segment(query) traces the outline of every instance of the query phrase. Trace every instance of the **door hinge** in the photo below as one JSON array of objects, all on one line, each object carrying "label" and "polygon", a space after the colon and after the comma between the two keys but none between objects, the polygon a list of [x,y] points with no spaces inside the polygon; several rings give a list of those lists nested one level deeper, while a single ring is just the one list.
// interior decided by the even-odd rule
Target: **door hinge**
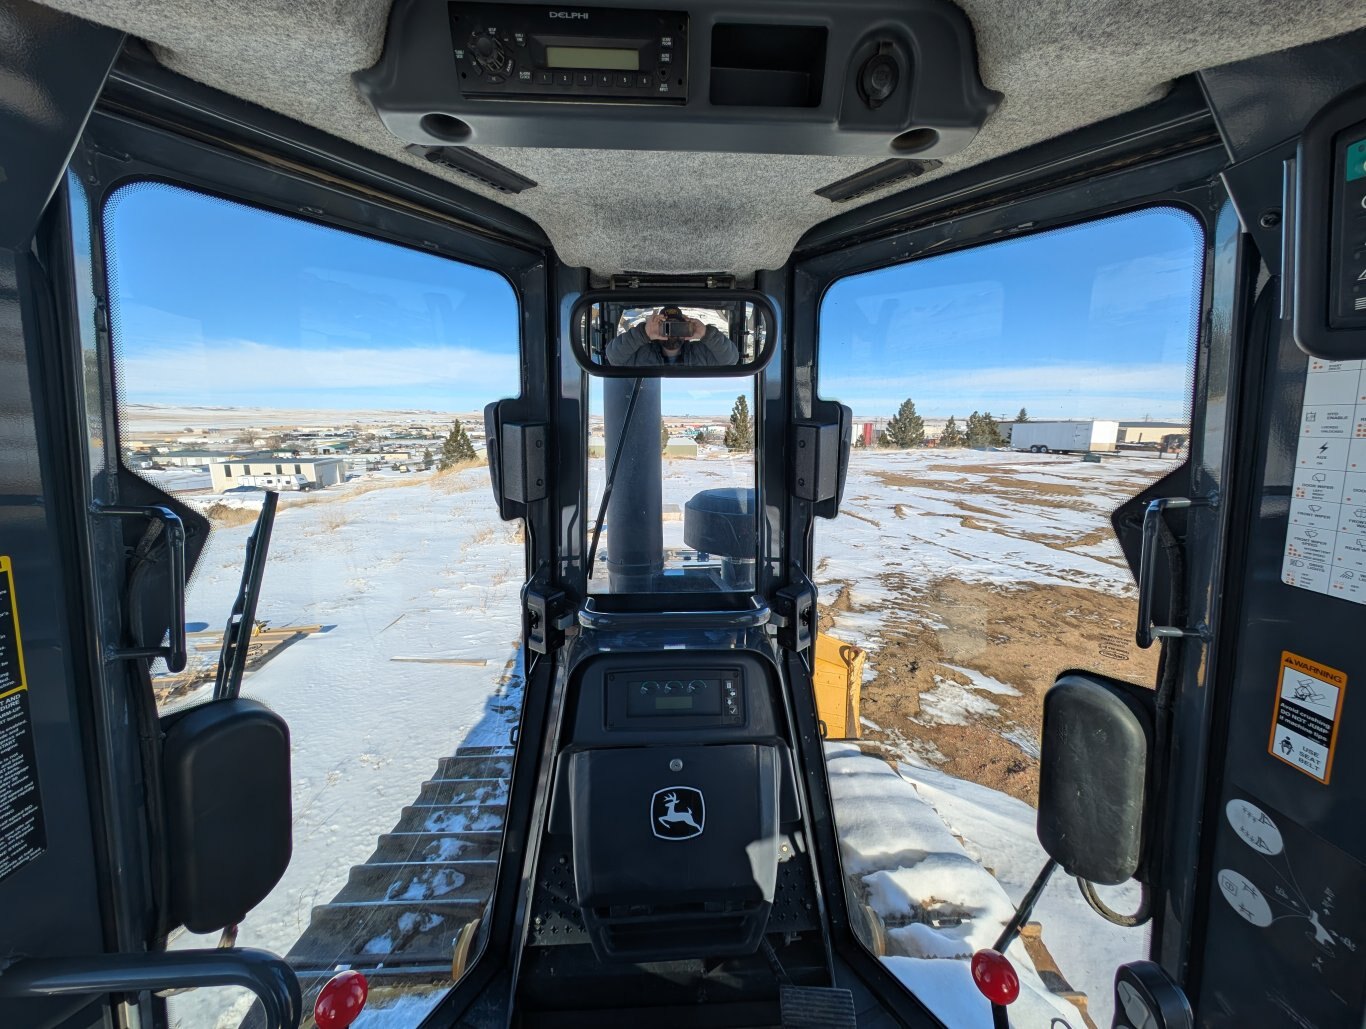
[{"label": "door hinge", "polygon": [[524,588],[524,635],[529,649],[536,653],[547,654],[559,648],[563,643],[566,631],[574,625],[574,607],[567,593],[561,589],[546,588],[544,584],[532,581]]},{"label": "door hinge", "polygon": [[777,639],[780,646],[796,652],[804,651],[812,645],[816,635],[816,609],[817,595],[815,587],[807,579],[774,592],[771,605],[774,616],[772,620],[778,625]]}]

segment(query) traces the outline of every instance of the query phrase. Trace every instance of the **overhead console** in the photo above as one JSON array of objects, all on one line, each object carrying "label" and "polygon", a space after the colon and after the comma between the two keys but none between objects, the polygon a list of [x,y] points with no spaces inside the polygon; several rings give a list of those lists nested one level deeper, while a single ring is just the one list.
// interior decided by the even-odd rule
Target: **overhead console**
[{"label": "overhead console", "polygon": [[357,85],[393,134],[419,147],[499,146],[846,155],[941,158],[965,148],[1001,98],[979,81],[970,24],[957,6],[937,0],[880,0],[837,5],[800,0],[785,5],[700,3],[660,10],[621,6],[564,6],[395,0],[383,57],[375,67],[356,75]]}]

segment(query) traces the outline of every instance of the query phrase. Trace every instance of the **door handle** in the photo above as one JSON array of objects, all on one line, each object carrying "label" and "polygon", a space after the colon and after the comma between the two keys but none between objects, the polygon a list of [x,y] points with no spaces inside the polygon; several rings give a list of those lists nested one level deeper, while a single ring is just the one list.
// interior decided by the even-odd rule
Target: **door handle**
[{"label": "door handle", "polygon": [[182,519],[170,508],[158,505],[146,506],[127,506],[98,504],[92,509],[95,514],[114,517],[139,517],[157,520],[163,524],[168,540],[171,605],[169,638],[167,647],[111,648],[107,655],[112,659],[147,658],[164,658],[169,672],[176,673],[183,670],[187,662],[187,643],[185,623],[185,594],[186,586],[185,531]]},{"label": "door handle", "polygon": [[268,1029],[298,1029],[303,1009],[300,986],[293,970],[283,959],[267,951],[249,948],[216,949],[127,954],[105,954],[77,957],[20,959],[0,970],[0,998],[24,998],[176,990],[215,986],[237,986],[251,990],[260,1001]]},{"label": "door handle", "polygon": [[1159,536],[1165,513],[1168,509],[1183,509],[1201,506],[1216,506],[1216,498],[1198,498],[1170,497],[1153,499],[1145,508],[1142,526],[1138,587],[1138,613],[1135,640],[1139,648],[1148,649],[1156,638],[1180,638],[1193,637],[1208,641],[1209,633],[1205,626],[1187,628],[1154,625],[1152,621],[1152,604]]}]

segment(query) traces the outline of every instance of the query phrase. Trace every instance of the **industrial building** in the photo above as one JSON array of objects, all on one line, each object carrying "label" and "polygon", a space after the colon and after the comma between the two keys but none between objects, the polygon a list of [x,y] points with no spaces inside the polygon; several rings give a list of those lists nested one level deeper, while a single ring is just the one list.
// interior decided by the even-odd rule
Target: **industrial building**
[{"label": "industrial building", "polygon": [[340,483],[346,476],[345,459],[334,457],[307,457],[278,459],[268,454],[237,460],[215,460],[209,466],[213,492],[221,492],[244,485],[259,485],[258,478],[262,476],[302,477],[304,481],[325,487]]}]

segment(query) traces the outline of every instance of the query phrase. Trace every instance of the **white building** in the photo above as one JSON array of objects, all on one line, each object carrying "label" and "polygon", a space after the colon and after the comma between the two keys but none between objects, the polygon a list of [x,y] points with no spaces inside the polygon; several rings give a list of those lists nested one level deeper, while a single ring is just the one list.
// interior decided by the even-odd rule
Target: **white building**
[{"label": "white building", "polygon": [[324,487],[334,485],[344,480],[346,472],[344,459],[332,457],[309,457],[291,458],[257,457],[240,460],[217,460],[209,465],[213,491],[219,493],[240,486],[261,484],[257,481],[260,477],[278,477],[282,483],[286,477],[302,477],[303,481],[317,484]]}]

